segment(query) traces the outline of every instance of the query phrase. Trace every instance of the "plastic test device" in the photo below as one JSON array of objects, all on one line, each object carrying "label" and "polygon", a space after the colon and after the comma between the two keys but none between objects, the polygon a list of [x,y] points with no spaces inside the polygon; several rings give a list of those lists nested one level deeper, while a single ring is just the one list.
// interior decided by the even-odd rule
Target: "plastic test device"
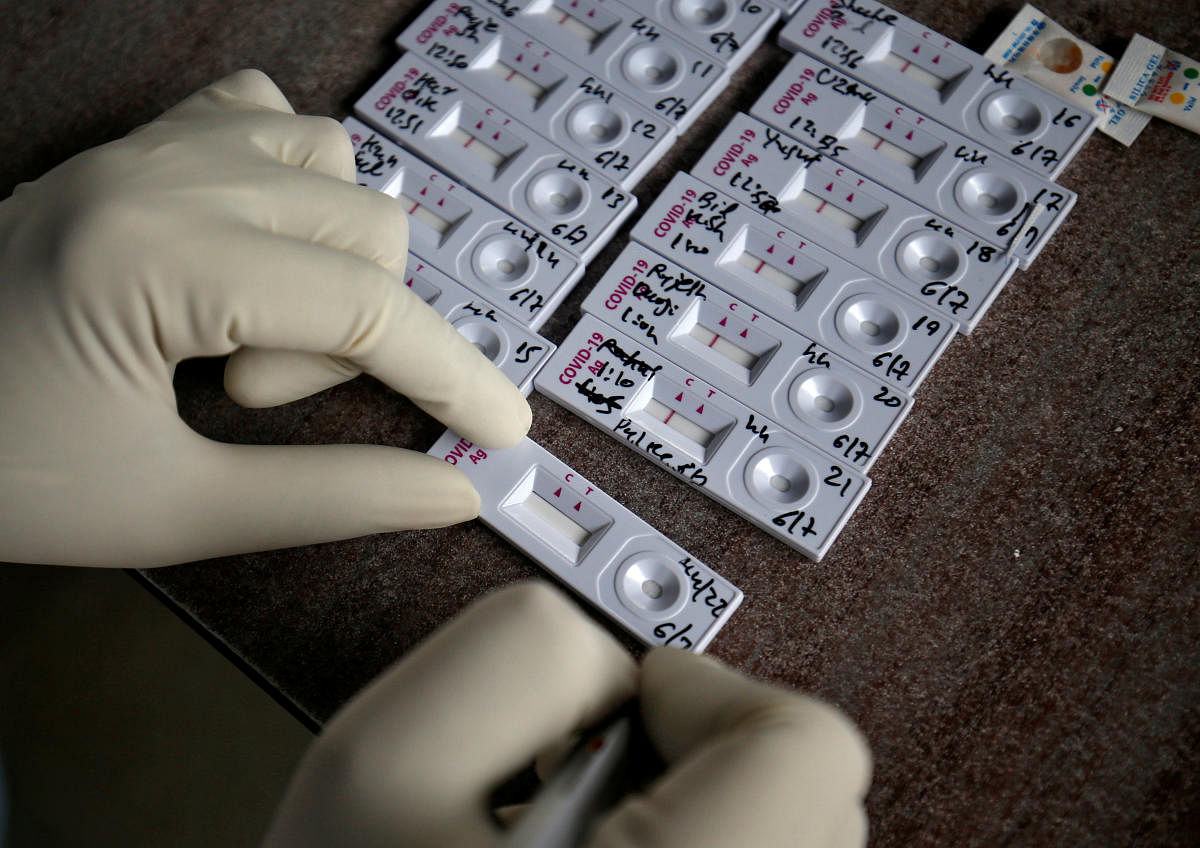
[{"label": "plastic test device", "polygon": [[[798,310],[767,299],[771,311],[758,309],[638,243],[630,242],[581,304],[583,309],[642,343],[658,346],[671,359],[670,348],[681,345],[692,351],[692,359],[710,359],[739,379],[759,377],[758,353],[750,351],[750,332],[742,339],[740,326],[748,322],[755,328],[753,338],[775,339],[763,347],[770,358],[831,362],[848,359],[883,383],[914,393],[954,335],[954,324],[932,315],[881,284],[871,285],[867,280],[826,286],[816,283]],[[787,325],[773,316],[789,320]]]},{"label": "plastic test device", "polygon": [[979,233],[1015,256],[1023,268],[1030,264],[1076,202],[1077,194],[1014,164],[985,147],[801,52],[794,56],[749,110],[750,114],[955,223]]},{"label": "plastic test device", "polygon": [[[463,335],[472,342],[515,384],[527,395],[531,389],[533,377],[544,361],[556,349],[552,343],[494,307],[492,303],[436,269],[416,254],[410,253],[405,267],[405,284],[416,294],[445,318]],[[372,155],[375,149],[361,134],[356,144],[356,162],[359,183],[380,191],[390,178],[390,172],[385,168],[386,160],[381,161]]]},{"label": "plastic test device", "polygon": [[941,301],[969,333],[1018,267],[1003,249],[944,219],[837,162],[805,148],[785,133],[740,112],[692,168],[692,174],[757,210],[761,215],[813,240],[870,273],[902,286],[909,294],[925,298],[930,287],[944,291],[949,285],[962,294]]},{"label": "plastic test device", "polygon": [[[846,461],[865,471],[869,469],[913,405],[908,390],[884,383],[815,343],[714,289],[674,316],[653,317],[631,306],[621,313],[626,325],[633,316],[634,326],[628,329],[639,341],[678,366],[836,458]],[[605,321],[614,315],[597,301],[608,295],[593,291],[587,310]]]},{"label": "plastic test device", "polygon": [[808,0],[779,32],[779,43],[793,50],[802,50],[865,83],[887,93],[950,128],[986,144],[1015,163],[1053,180],[1086,142],[1096,125],[1093,114],[1016,74],[994,65],[990,60],[873,0],[850,2],[842,0]]},{"label": "plastic test device", "polygon": [[[643,0],[634,0],[638,7],[651,6],[654,18],[697,47],[721,61],[732,70],[740,66],[763,40],[779,16],[779,10],[770,4],[743,0],[652,0],[648,3]],[[555,6],[565,5],[575,0],[555,0]]]},{"label": "plastic test device", "polygon": [[[909,329],[936,339],[944,326],[954,322],[952,306],[964,297],[952,286],[931,283],[921,287],[916,315],[901,305],[903,296],[843,259],[765,218],[690,175],[677,174],[632,230],[632,238],[803,333],[805,329],[789,318],[791,312],[803,311],[813,287],[842,287],[847,283],[864,281],[896,292],[895,306],[888,310],[871,297],[872,318],[859,310],[842,318],[836,332],[847,346],[838,346],[838,352],[867,370],[877,369],[874,356],[907,340]],[[834,340],[826,331],[813,336],[832,348]],[[935,311],[937,328],[930,326],[930,311]],[[861,358],[870,353],[870,365]]]},{"label": "plastic test device", "polygon": [[528,437],[508,450],[485,450],[449,430],[427,451],[464,471],[481,494],[481,520],[643,643],[650,645],[670,645],[701,653],[743,600],[743,593]]},{"label": "plastic test device", "polygon": [[[653,297],[667,297],[676,309],[696,290],[703,293],[708,284],[750,305],[802,335],[809,337],[880,379],[915,391],[957,331],[958,324],[835,256],[809,244],[797,249],[789,239],[748,226],[734,246],[714,256],[700,256],[670,248],[670,241],[658,243],[672,256],[688,260],[686,266],[666,258],[648,247],[633,241],[605,275],[606,310],[621,309],[627,293],[634,295],[639,284],[655,289],[660,285],[647,277],[660,278],[662,291]],[[663,308],[654,300],[653,309]]]},{"label": "plastic test device", "polygon": [[510,18],[497,19],[504,24],[511,24],[547,44],[561,45],[559,53],[639,102],[651,106],[654,112],[674,125],[680,133],[684,132],[727,84],[731,72],[726,65],[675,35],[672,29],[617,0],[559,0],[545,8],[527,6]]},{"label": "plastic test device", "polygon": [[427,7],[397,39],[399,45],[455,75],[462,83],[584,162],[592,164],[626,188],[634,186],[675,141],[677,133],[670,121],[644,108],[602,80],[511,26],[502,23],[492,7],[439,0]]},{"label": "plastic test device", "polygon": [[[752,410],[591,315],[585,314],[535,378],[535,388],[544,394],[790,546],[819,561],[869,488],[869,480],[846,461],[834,459]],[[819,379],[823,370],[815,368],[811,375]]]},{"label": "plastic test device", "polygon": [[[704,290],[683,309],[656,317],[648,301],[644,312],[633,304],[618,312],[604,306],[612,299],[607,287],[593,289],[583,308],[641,344],[648,345],[684,369],[839,458],[846,455],[836,444],[874,445],[871,455],[859,463],[857,449],[848,458],[866,470],[912,404],[906,389],[882,384],[809,338],[795,332],[714,287]],[[648,278],[658,281],[678,279],[668,274],[666,263],[659,263],[661,278],[647,272]],[[637,291],[645,298],[658,299],[656,288],[644,283]],[[886,428],[881,439],[863,432],[871,427]]]},{"label": "plastic test device", "polygon": [[770,4],[779,8],[785,18],[793,14],[805,0],[767,0]]},{"label": "plastic test device", "polygon": [[537,330],[583,274],[581,261],[537,231],[500,210],[354,118],[343,121],[354,146],[359,183],[400,199],[410,219],[410,250],[445,274],[453,276],[473,291],[500,307],[525,327]]},{"label": "plastic test device", "polygon": [[531,391],[535,374],[555,349],[555,345],[532,331],[525,328],[498,310],[489,302],[462,286],[415,255],[410,253],[405,274],[406,285],[431,306],[486,356],[526,395]]},{"label": "plastic test device", "polygon": [[389,69],[356,104],[355,112],[368,124],[467,185],[488,200],[541,231],[565,249],[587,261],[598,252],[637,205],[633,194],[605,177],[598,169],[565,154],[561,149],[464,87],[454,78],[409,53]]}]

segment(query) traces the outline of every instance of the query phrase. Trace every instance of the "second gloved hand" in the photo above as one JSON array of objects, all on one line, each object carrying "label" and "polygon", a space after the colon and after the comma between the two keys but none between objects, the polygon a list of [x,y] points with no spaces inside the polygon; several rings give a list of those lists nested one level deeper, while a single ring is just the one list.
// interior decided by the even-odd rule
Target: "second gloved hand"
[{"label": "second gloved hand", "polygon": [[344,130],[331,119],[296,116],[279,90],[261,72],[243,71],[201,91],[129,136],[71,159],[0,204],[0,560],[46,563],[147,566],[466,520],[478,513],[478,497],[464,475],[433,457],[383,446],[242,446],[214,443],[193,432],[177,416],[171,377],[179,360],[232,353],[227,388],[242,403],[266,405],[295,399],[366,370],[468,438],[493,448],[515,444],[528,428],[531,413],[522,395],[476,349],[403,285],[408,223],[395,200],[355,185],[352,148]]},{"label": "second gloved hand", "polygon": [[746,678],[711,659],[668,647],[651,651],[640,673],[620,646],[562,596],[540,583],[508,587],[475,604],[364,689],[331,720],[298,768],[266,839],[265,848],[500,848],[510,843],[489,809],[492,790],[540,754],[559,748],[570,733],[590,726],[636,693],[649,738],[667,762],[667,771],[640,794],[629,796],[601,819],[585,844],[594,848],[862,848],[868,831],[862,801],[870,780],[870,755],[862,736],[844,716],[819,701]]}]

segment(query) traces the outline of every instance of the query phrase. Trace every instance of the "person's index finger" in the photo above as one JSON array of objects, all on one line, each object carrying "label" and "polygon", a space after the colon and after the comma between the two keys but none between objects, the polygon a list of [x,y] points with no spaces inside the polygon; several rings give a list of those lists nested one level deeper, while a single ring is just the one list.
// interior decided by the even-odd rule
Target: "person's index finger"
[{"label": "person's index finger", "polygon": [[249,223],[265,231],[308,241],[368,259],[397,275],[403,274],[408,261],[410,223],[401,203],[388,195],[359,186],[318,170],[293,167],[273,163],[255,175],[258,197],[255,205],[242,207],[235,211]]},{"label": "person's index finger", "polygon": [[348,133],[341,123],[332,118],[319,116],[294,116],[295,131],[277,136],[275,146],[267,151],[286,164],[307,169],[319,171],[349,183],[355,183],[355,163],[353,146]]},{"label": "person's index finger", "polygon": [[348,133],[341,123],[330,117],[297,115],[279,88],[262,71],[244,70],[226,77],[200,90],[166,111],[145,127],[150,127],[159,121],[186,122],[201,125],[208,131],[220,126],[228,138],[240,144],[256,146],[275,159],[286,164],[323,173],[349,183],[355,182],[354,150]]},{"label": "person's index finger", "polygon": [[207,88],[214,92],[280,112],[295,114],[292,106],[278,86],[263,71],[256,69],[244,69],[235,72],[211,84]]},{"label": "person's index finger", "polygon": [[164,112],[162,117],[177,118],[196,115],[213,114],[229,108],[232,103],[247,104],[276,112],[294,115],[294,111],[286,97],[274,82],[262,71],[254,69],[244,69],[235,72],[198,90]]},{"label": "person's index finger", "polygon": [[349,134],[341,123],[330,117],[291,114],[258,107],[234,100],[228,100],[223,129],[231,144],[255,146],[277,162],[297,168],[318,172],[352,185],[356,180],[354,149]]},{"label": "person's index finger", "polygon": [[[194,226],[186,239],[176,240],[172,256],[172,274],[148,279],[147,297],[157,305],[156,314],[162,327],[160,347],[168,360],[228,354],[240,346],[327,354],[344,359],[386,383],[464,437],[487,448],[513,446],[528,430],[532,415],[525,397],[501,371],[404,283],[403,278],[362,256],[302,239],[256,230],[236,221]],[[204,291],[207,308],[197,313],[189,296],[192,291]],[[164,226],[163,237],[172,237],[171,226]]]}]

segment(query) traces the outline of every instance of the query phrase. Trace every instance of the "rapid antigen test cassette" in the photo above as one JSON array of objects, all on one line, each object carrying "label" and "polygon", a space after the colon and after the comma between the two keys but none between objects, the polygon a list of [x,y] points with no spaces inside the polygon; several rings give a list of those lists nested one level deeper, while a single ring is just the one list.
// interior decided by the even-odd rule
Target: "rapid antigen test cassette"
[{"label": "rapid antigen test cassette", "polygon": [[[819,561],[869,488],[869,480],[844,459],[834,459],[776,424],[592,316],[585,314],[534,380],[536,389],[779,539]],[[818,366],[795,381],[800,392],[815,389],[810,398],[820,397],[819,383],[825,372]],[[850,438],[840,437],[852,457],[857,451]]]},{"label": "rapid antigen test cassette", "polygon": [[[770,308],[761,310],[636,242],[630,242],[583,302],[582,308],[644,344],[669,345],[677,338],[701,357],[714,359],[740,378],[749,364],[757,365],[737,325],[748,322],[777,342],[778,347],[767,346],[773,357],[818,363],[846,359],[882,381],[913,394],[955,334],[955,323],[935,316],[882,284],[868,278],[843,283],[822,276],[809,287],[798,307],[759,292],[758,300]],[[711,372],[697,369],[698,376],[704,377]],[[673,359],[668,346],[663,352]]]},{"label": "rapid antigen test cassette", "polygon": [[[633,228],[631,237],[735,295],[758,306],[757,298],[742,293],[747,284],[754,290],[771,292],[778,301],[797,307],[814,281],[830,277],[840,282],[872,278],[855,265],[749,209],[745,205],[712,188],[690,175],[677,174]],[[913,295],[928,310],[935,310],[951,322],[970,305],[969,295],[954,285],[935,280],[914,288]]]},{"label": "rapid antigen test cassette", "polygon": [[609,84],[502,21],[489,7],[439,0],[428,7],[397,39],[399,46],[452,73],[461,82],[578,159],[594,165],[625,188],[633,187],[677,138],[673,123],[641,106]]},{"label": "rapid antigen test cassette", "polygon": [[780,9],[782,14],[785,19],[794,13],[805,0],[767,0],[768,3]]},{"label": "rapid antigen test cassette", "polygon": [[359,182],[400,200],[409,216],[410,251],[493,303],[530,329],[538,329],[582,275],[584,266],[579,259],[531,227],[500,210],[355,119],[349,117],[343,122],[354,146]]},{"label": "rapid antigen test cassette", "polygon": [[[732,70],[740,66],[763,40],[780,14],[772,5],[754,0],[651,0],[647,3],[634,0],[639,8],[649,6],[652,16],[691,43],[722,62]],[[555,0],[554,5],[573,4],[577,0]]]},{"label": "rapid antigen test cassette", "polygon": [[1076,194],[1011,163],[993,151],[803,53],[796,53],[750,109],[752,115],[943,217],[976,232],[1005,249],[1027,268],[1076,202]]},{"label": "rapid antigen test cassette", "polygon": [[555,348],[552,343],[515,322],[484,299],[462,286],[415,255],[410,254],[405,273],[405,284],[432,307],[485,355],[526,395],[531,391],[534,376]]},{"label": "rapid antigen test cassette", "polygon": [[890,95],[948,127],[985,144],[1021,166],[1050,179],[1055,178],[1089,138],[1096,124],[1093,115],[1022,77],[997,66],[984,57],[873,0],[808,0],[779,32],[779,43],[793,50],[801,50]]},{"label": "rapid antigen test cassette", "polygon": [[972,330],[1018,266],[1001,248],[941,218],[833,160],[811,152],[790,137],[752,117],[738,113],[691,170],[694,175],[748,205],[767,218],[811,239],[869,272],[916,294],[931,283],[954,287],[965,295],[965,306],[953,312],[966,331]]},{"label": "rapid antigen test cassette", "polygon": [[[906,390],[882,384],[808,338],[797,334],[714,288],[701,300],[693,301],[688,309],[655,317],[630,307],[620,313],[618,329],[628,324],[632,344],[649,346],[661,356],[832,455],[849,461],[867,471],[913,404]],[[602,304],[609,297],[601,289],[594,289],[585,310],[605,321],[614,314]],[[848,456],[845,447],[850,442],[856,447]]]},{"label": "rapid antigen test cassette", "polygon": [[[643,312],[634,305],[618,312],[605,307],[611,293],[594,288],[583,308],[643,344],[649,345],[671,361],[758,412],[765,414],[792,432],[830,451],[838,451],[831,443],[846,436],[861,445],[877,445],[870,458],[874,458],[912,404],[906,391],[880,383],[807,337],[798,334],[713,287],[704,292],[704,299],[691,301],[688,309],[655,317],[653,308]],[[881,393],[888,405],[870,399]],[[637,290],[644,300],[648,294],[645,286]],[[659,263],[665,277],[666,263]],[[858,464],[866,470],[868,460]]]},{"label": "rapid antigen test cassette", "polygon": [[727,84],[730,72],[726,65],[674,35],[668,27],[615,0],[559,0],[547,5],[527,6],[502,22],[512,24],[546,44],[561,45],[559,52],[637,101],[652,106],[653,110],[683,132]]},{"label": "rapid antigen test cassette", "polygon": [[637,198],[592,167],[564,154],[561,149],[461,85],[455,79],[409,53],[388,70],[355,105],[356,114],[368,124],[467,185],[488,200],[541,231],[586,262],[599,250],[635,208]]},{"label": "rapid antigen test cassette", "polygon": [[636,638],[650,646],[669,645],[701,653],[742,602],[743,593],[529,438],[505,450],[484,449],[448,430],[428,452],[465,472],[481,495],[480,519]]}]

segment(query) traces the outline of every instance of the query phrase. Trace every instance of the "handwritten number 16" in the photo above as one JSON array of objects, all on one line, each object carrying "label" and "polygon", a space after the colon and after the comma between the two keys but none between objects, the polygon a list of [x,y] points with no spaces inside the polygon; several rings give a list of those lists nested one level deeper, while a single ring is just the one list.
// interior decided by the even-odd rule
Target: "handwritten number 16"
[{"label": "handwritten number 16", "polygon": [[1067,108],[1063,107],[1052,119],[1053,124],[1060,124],[1069,128],[1074,127],[1083,116],[1079,114],[1068,114]]}]

